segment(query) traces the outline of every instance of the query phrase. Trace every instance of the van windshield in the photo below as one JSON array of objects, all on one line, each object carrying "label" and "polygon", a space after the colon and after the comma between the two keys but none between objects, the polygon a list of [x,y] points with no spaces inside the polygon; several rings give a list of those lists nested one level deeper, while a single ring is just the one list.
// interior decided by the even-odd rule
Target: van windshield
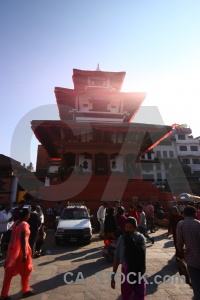
[{"label": "van windshield", "polygon": [[72,220],[77,219],[75,220],[85,219],[89,219],[89,215],[86,209],[82,208],[69,208],[65,209],[61,215],[61,217],[60,218],[64,220]]}]

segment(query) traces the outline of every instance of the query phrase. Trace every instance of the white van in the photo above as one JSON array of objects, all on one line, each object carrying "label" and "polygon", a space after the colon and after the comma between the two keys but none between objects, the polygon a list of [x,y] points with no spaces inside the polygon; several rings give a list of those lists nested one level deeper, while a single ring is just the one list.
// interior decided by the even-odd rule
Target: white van
[{"label": "white van", "polygon": [[90,218],[90,216],[86,207],[87,206],[81,205],[72,204],[70,205],[64,209],[58,221],[58,223],[55,235],[55,243],[58,245],[61,241],[76,242],[81,241],[89,243],[91,242],[92,232],[92,228]]}]

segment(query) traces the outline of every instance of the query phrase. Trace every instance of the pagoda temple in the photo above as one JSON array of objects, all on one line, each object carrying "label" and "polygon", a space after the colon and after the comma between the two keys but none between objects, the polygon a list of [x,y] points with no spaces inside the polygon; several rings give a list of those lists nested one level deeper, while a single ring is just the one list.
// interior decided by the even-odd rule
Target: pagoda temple
[{"label": "pagoda temple", "polygon": [[140,159],[145,153],[152,150],[154,146],[171,134],[172,130],[171,126],[154,125],[134,123],[134,118],[146,96],[146,93],[136,92],[126,93],[121,91],[126,72],[109,72],[101,71],[99,65],[95,71],[73,69],[73,78],[74,89],[55,87],[55,94],[60,117],[60,121],[35,120],[31,122],[33,132],[41,144],[38,148],[36,171],[38,178],[45,176],[45,185],[40,188],[40,198],[47,201],[84,201],[88,207],[98,208],[100,201],[114,201],[120,198],[124,203],[129,201],[160,200],[171,199],[171,193],[161,194],[156,187],[152,186],[152,182],[142,181]]}]

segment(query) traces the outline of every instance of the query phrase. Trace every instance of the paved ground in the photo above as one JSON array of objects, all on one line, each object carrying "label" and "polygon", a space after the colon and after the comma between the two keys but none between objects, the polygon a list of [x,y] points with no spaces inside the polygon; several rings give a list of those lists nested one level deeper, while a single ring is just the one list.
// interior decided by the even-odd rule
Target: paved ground
[{"label": "paved ground", "polygon": [[[36,295],[28,298],[32,300],[53,300],[57,299],[78,300],[102,299],[117,300],[121,299],[120,294],[120,285],[118,284],[115,290],[111,289],[107,276],[106,271],[112,271],[112,265],[107,262],[101,255],[101,249],[103,245],[103,241],[99,241],[98,235],[94,235],[92,243],[86,246],[74,245],[66,246],[68,245],[55,246],[54,241],[54,231],[48,231],[44,248],[51,250],[50,254],[44,256],[34,260],[34,272],[31,276],[31,285],[33,289],[37,291]],[[166,230],[160,229],[155,233],[155,245],[147,244],[147,267],[148,281],[152,282],[156,275],[160,275],[162,279],[165,275],[169,275],[172,282],[172,276],[178,274],[174,257],[174,251],[173,242],[170,238],[165,239]],[[178,284],[176,279],[176,283],[168,283],[162,282],[159,284],[147,284],[147,295],[146,299],[151,300],[160,300],[164,299],[175,300],[187,300],[192,299],[193,293],[190,287],[185,283]],[[17,275],[12,281],[10,291],[10,296],[14,299],[20,299],[20,279]],[[66,277],[67,280],[75,280],[80,271],[84,278],[84,282],[79,282],[75,284],[66,284],[64,281],[64,273],[71,272],[75,275]],[[3,259],[0,267],[0,285],[2,284],[3,276]],[[102,278],[96,276],[98,272],[101,272]],[[98,282],[103,280],[103,285]]]}]

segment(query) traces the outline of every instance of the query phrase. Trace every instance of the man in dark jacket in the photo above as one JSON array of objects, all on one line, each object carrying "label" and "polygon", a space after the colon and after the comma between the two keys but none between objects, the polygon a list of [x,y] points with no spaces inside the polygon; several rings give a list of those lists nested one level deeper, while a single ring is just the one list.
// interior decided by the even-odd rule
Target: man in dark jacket
[{"label": "man in dark jacket", "polygon": [[178,249],[184,258],[187,264],[187,268],[191,278],[192,287],[194,294],[195,300],[200,299],[200,221],[196,220],[196,209],[190,206],[186,206],[184,210],[184,220],[180,221],[177,226],[176,231],[176,237],[177,239],[176,244]]},{"label": "man in dark jacket", "polygon": [[28,223],[30,226],[30,232],[29,243],[32,250],[32,257],[34,257],[35,253],[35,245],[36,239],[38,232],[39,229],[41,225],[41,221],[39,216],[37,212],[36,211],[37,206],[33,205],[31,207],[31,212],[30,217],[28,221]]}]

